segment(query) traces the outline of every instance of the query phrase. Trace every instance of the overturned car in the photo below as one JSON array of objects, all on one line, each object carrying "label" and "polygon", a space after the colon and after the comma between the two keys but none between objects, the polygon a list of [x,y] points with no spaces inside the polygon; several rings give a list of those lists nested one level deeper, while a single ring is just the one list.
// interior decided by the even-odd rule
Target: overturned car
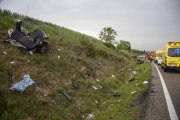
[{"label": "overturned car", "polygon": [[32,33],[27,31],[23,25],[22,27],[22,21],[19,20],[16,24],[16,31],[14,31],[14,30],[10,28],[8,31],[9,36],[12,38],[7,40],[4,42],[9,42],[14,46],[16,46],[20,48],[23,55],[24,55],[28,52],[27,51],[33,50],[34,52],[42,54],[45,53],[48,48],[48,38],[44,31],[40,30],[41,29],[37,29]]}]

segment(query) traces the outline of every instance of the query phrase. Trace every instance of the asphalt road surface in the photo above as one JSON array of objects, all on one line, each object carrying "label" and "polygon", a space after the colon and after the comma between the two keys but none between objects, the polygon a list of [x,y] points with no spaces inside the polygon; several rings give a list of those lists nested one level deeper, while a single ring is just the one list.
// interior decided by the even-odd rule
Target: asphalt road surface
[{"label": "asphalt road surface", "polygon": [[[176,120],[180,119],[180,70],[169,70],[168,72],[164,72],[160,65],[158,65],[155,63],[150,63],[151,65],[151,78],[149,86],[148,95],[142,105],[142,109],[140,115],[140,120]],[[159,69],[159,74],[157,69],[157,68]],[[166,84],[163,84],[163,80],[164,82]]]}]

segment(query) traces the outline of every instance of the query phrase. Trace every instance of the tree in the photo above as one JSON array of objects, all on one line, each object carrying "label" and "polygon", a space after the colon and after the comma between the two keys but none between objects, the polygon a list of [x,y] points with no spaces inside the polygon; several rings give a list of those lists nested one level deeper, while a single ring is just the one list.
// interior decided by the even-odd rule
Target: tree
[{"label": "tree", "polygon": [[129,41],[120,40],[120,42],[117,46],[117,49],[124,50],[126,50],[130,52],[131,50],[131,45]]},{"label": "tree", "polygon": [[111,43],[112,45],[112,41],[116,40],[115,39],[115,36],[117,36],[117,31],[116,31],[110,27],[105,28],[107,27],[103,28],[104,29],[100,31],[99,38],[102,40],[100,41],[105,41],[107,43]]}]

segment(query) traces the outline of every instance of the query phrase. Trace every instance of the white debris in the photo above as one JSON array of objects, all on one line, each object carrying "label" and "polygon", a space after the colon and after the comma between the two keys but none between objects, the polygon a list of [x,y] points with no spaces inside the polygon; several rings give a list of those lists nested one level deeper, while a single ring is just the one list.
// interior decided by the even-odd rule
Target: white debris
[{"label": "white debris", "polygon": [[93,118],[95,116],[91,114],[90,113],[87,117],[87,119]]},{"label": "white debris", "polygon": [[148,84],[148,82],[146,81],[144,81],[143,84]]},{"label": "white debris", "polygon": [[61,56],[58,56],[58,60],[60,57]]},{"label": "white debris", "polygon": [[100,82],[98,81],[100,80],[96,79],[97,82]]},{"label": "white debris", "polygon": [[115,75],[112,75],[112,77],[115,77]]},{"label": "white debris", "polygon": [[30,60],[27,60],[28,63],[30,63]]},{"label": "white debris", "polygon": [[137,91],[133,91],[133,92],[130,93],[132,94],[137,93],[135,92]]},{"label": "white debris", "polygon": [[14,64],[16,62],[11,62],[9,63]]},{"label": "white debris", "polygon": [[138,71],[133,71],[133,74],[136,74],[137,72]]},{"label": "white debris", "polygon": [[97,88],[93,86],[94,89],[98,89]]},{"label": "white debris", "polygon": [[2,53],[6,54],[8,53],[4,52]]},{"label": "white debris", "polygon": [[60,51],[60,49],[57,50]]},{"label": "white debris", "polygon": [[53,77],[53,74],[52,75]]},{"label": "white debris", "polygon": [[30,54],[33,55],[33,53],[34,52],[30,51]]}]

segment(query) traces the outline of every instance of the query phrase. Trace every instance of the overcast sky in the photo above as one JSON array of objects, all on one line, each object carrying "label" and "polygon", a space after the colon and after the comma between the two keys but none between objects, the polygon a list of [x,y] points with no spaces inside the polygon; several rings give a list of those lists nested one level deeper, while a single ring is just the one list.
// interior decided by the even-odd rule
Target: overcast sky
[{"label": "overcast sky", "polygon": [[118,35],[116,38],[117,41],[121,40],[130,41],[132,49],[146,50],[151,51],[156,50],[163,49],[166,43],[170,41],[180,41],[180,0],[0,0],[0,9],[6,9],[22,14],[27,15],[34,18],[53,23],[81,33],[89,35],[99,39],[99,34],[101,30],[105,27],[111,27],[116,30]]}]

